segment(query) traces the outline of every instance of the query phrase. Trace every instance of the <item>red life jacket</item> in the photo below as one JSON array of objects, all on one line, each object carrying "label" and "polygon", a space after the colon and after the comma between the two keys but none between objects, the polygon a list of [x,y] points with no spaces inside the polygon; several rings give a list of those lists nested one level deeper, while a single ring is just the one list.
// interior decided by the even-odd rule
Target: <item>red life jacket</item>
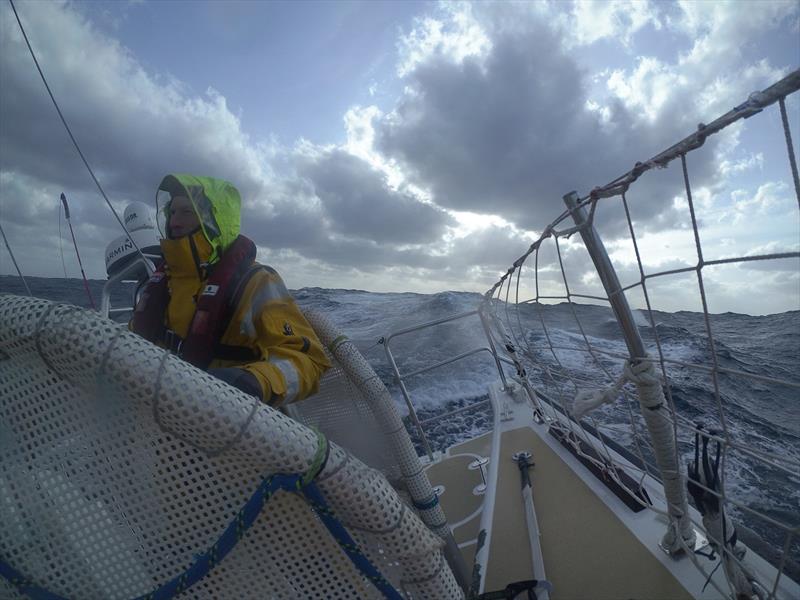
[{"label": "red life jacket", "polygon": [[251,348],[221,344],[220,339],[225,332],[241,295],[251,276],[264,267],[254,263],[256,252],[255,244],[245,236],[239,235],[223,254],[220,259],[213,267],[197,300],[196,309],[186,336],[182,339],[165,325],[165,315],[170,299],[165,262],[160,264],[148,282],[135,308],[132,323],[132,331],[154,343],[161,343],[185,360],[202,369],[206,369],[213,359],[240,361],[257,360],[260,355]]}]

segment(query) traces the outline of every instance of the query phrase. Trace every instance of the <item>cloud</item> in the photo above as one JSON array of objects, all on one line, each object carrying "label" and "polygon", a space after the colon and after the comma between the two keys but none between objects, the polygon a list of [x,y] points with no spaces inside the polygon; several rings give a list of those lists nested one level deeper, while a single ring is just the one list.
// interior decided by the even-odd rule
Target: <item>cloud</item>
[{"label": "cloud", "polygon": [[5,223],[20,226],[40,226],[44,224],[41,219],[45,214],[53,218],[57,217],[61,204],[58,199],[60,193],[56,187],[29,178],[17,176],[9,172],[2,171],[0,175],[0,188],[3,192],[0,215]]},{"label": "cloud", "polygon": [[472,5],[464,4],[457,7],[453,5],[443,5],[441,12],[442,18],[427,16],[417,19],[416,26],[409,32],[401,36],[398,43],[401,58],[397,68],[397,75],[402,78],[412,72],[421,64],[428,61],[431,56],[438,56],[459,62],[469,57],[481,57],[491,46],[491,41],[472,13]]},{"label": "cloud", "polygon": [[[787,277],[799,285],[795,289],[796,292],[800,291],[800,261],[799,256],[776,259],[760,260],[737,263],[740,269],[751,271],[778,271],[787,272]],[[746,252],[745,257],[767,256],[768,255],[796,253],[800,252],[800,240],[795,240],[794,243],[785,241],[772,241],[760,246],[753,248]]]},{"label": "cloud", "polygon": [[[148,200],[165,170],[183,171],[187,166],[236,181],[246,189],[263,176],[264,150],[251,142],[221,94],[210,88],[203,97],[189,97],[181,83],[166,76],[148,74],[124,46],[100,33],[91,23],[65,3],[25,3],[18,9],[51,88],[86,156],[113,195]],[[45,180],[57,180],[74,189],[91,190],[91,183],[49,100],[13,17],[6,12],[2,21],[2,89],[0,97],[6,118],[0,133],[0,157],[4,170],[14,170]]]},{"label": "cloud", "polygon": [[733,201],[733,222],[743,222],[758,215],[777,214],[792,214],[795,203],[788,185],[781,181],[776,182],[767,182],[759,186],[755,194],[750,194],[745,190],[735,190],[730,194]]},{"label": "cloud", "polygon": [[656,7],[650,3],[634,0],[587,0],[573,3],[568,22],[570,29],[575,35],[574,44],[589,45],[602,39],[609,38],[620,41],[624,46],[630,46],[633,35],[646,26],[651,25],[656,29],[661,29],[662,25]]},{"label": "cloud", "polygon": [[[397,40],[398,59],[393,74],[375,73],[370,82],[380,81],[380,94],[362,94],[374,106],[351,105],[343,116],[345,142],[310,143],[316,132],[285,145],[251,136],[223,91],[143,67],[131,51],[104,33],[70,3],[22,3],[19,10],[50,83],[86,155],[118,209],[133,199],[151,203],[157,183],[166,172],[196,172],[234,181],[243,196],[243,232],[256,240],[262,258],[282,270],[303,274],[289,285],[335,282],[337,287],[432,291],[448,287],[484,292],[564,208],[562,195],[574,189],[584,195],[691,132],[700,120],[714,117],[784,73],[788,65],[769,60],[754,43],[797,17],[796,3],[769,2],[763,10],[740,10],[736,4],[683,3],[665,8],[657,3],[619,1],[606,3],[449,3],[428,9]],[[73,199],[74,223],[91,276],[103,273],[102,248],[119,233],[54,113],[7,5],[3,5],[0,32],[0,187],[3,224],[37,274],[60,275],[60,265],[52,261],[58,194],[63,190]],[[731,196],[727,178],[757,175],[769,169],[769,154],[740,152],[743,127],[737,126],[710,140],[688,158],[696,207],[708,211],[700,218],[722,230],[743,214],[768,215],[781,208],[786,189],[736,183],[736,189],[759,190]],[[635,229],[650,254],[646,268],[664,268],[694,248],[680,165],[646,173],[627,193]],[[598,202],[595,221],[628,283],[639,277],[624,238],[628,227],[618,198]],[[572,291],[596,290],[599,283],[576,239],[560,244]],[[637,44],[644,33],[682,39],[683,53],[640,54]],[[600,71],[589,67],[585,55],[609,47],[626,58]],[[540,282],[559,290],[560,271],[551,247]],[[730,233],[728,250],[749,251]]]},{"label": "cloud", "polygon": [[444,53],[445,43],[421,56],[428,46],[420,46],[414,68],[406,73],[407,89],[393,111],[384,116],[376,126],[376,148],[401,165],[409,180],[430,191],[436,202],[445,208],[483,212],[490,211],[526,229],[542,228],[554,214],[566,185],[577,186],[597,181],[608,172],[608,166],[590,158],[602,149],[602,142],[615,143],[603,137],[597,117],[585,109],[585,99],[580,95],[582,74],[576,63],[560,49],[558,38],[544,24],[533,22],[527,30],[517,33],[493,32],[491,47],[481,56]]},{"label": "cloud", "polygon": [[[235,183],[243,197],[243,228],[262,248],[287,249],[335,264],[398,264],[404,259],[417,266],[429,260],[420,248],[395,249],[392,245],[409,246],[436,241],[451,220],[444,212],[420,201],[410,193],[390,189],[383,175],[361,159],[342,150],[302,144],[292,148],[251,140],[222,94],[210,87],[202,96],[192,96],[181,82],[163,74],[146,72],[132,54],[66,3],[21,4],[20,14],[50,84],[84,152],[119,211],[132,199],[152,203],[156,186],[166,172],[196,172],[225,178]],[[46,94],[8,6],[3,5],[0,101],[3,115],[0,142],[2,216],[22,254],[38,255],[25,228],[37,227],[46,231],[56,223],[59,192],[65,191],[72,199],[74,227],[86,229],[81,244],[101,249],[85,260],[94,277],[103,273],[102,248],[120,233],[74,150]],[[54,276],[61,272],[40,262],[39,271]]]},{"label": "cloud", "polygon": [[384,176],[364,161],[344,151],[335,149],[301,162],[299,173],[308,180],[322,207],[332,233],[384,243],[415,244],[437,241],[442,235],[446,224],[451,220],[444,211],[421,201],[410,194],[390,189]]},{"label": "cloud", "polygon": [[[765,86],[786,70],[762,60],[749,63],[738,73],[731,59],[721,60],[741,81],[719,75],[719,64],[712,67],[702,61],[703,45],[672,63],[650,56],[639,56],[634,67],[609,70],[603,95],[593,96],[594,80],[564,43],[564,14],[548,8],[561,19],[544,19],[541,7],[508,5],[463,9],[458,5],[450,8],[450,27],[426,17],[403,41],[407,58],[400,69],[407,87],[393,110],[373,119],[375,149],[399,167],[410,182],[429,191],[434,202],[452,210],[490,211],[527,230],[541,230],[560,211],[562,195],[574,188],[583,194],[631,168],[635,160],[645,160],[694,130],[699,120],[718,116],[723,101],[742,97],[759,86]],[[638,221],[643,228],[673,226],[678,222],[670,200],[683,191],[682,177],[647,173],[635,186],[640,195]],[[623,19],[626,3],[574,6],[569,16],[586,20],[597,10],[604,20],[593,40],[631,34],[649,23],[658,28],[663,19],[645,7]],[[728,132],[709,139],[703,151],[693,153],[690,161],[693,186],[715,186],[721,181],[716,161],[726,158]],[[724,37],[737,28],[724,25],[742,19],[731,9],[716,16],[718,25],[705,36]],[[624,221],[605,222],[613,236],[625,232]],[[761,19],[760,27],[770,27],[774,21]],[[729,163],[728,167],[742,169],[746,165]]]},{"label": "cloud", "polygon": [[676,112],[676,103],[684,113],[690,107],[692,114],[715,116],[729,109],[730,98],[743,98],[752,91],[765,87],[784,75],[791,65],[771,65],[761,53],[743,54],[750,42],[767,31],[775,29],[783,20],[798,12],[797,3],[768,0],[749,4],[738,2],[708,2],[680,1],[678,14],[664,17],[669,30],[695,40],[689,51],[680,55],[674,63],[665,62],[655,57],[642,57],[634,69],[616,69],[609,81],[610,90],[630,108],[644,109],[650,118],[667,117]]},{"label": "cloud", "polygon": [[762,170],[764,165],[764,154],[760,152],[755,154],[750,154],[749,157],[736,160],[725,159],[720,162],[719,168],[722,175],[725,176],[732,174],[741,173],[753,169],[757,169]]}]

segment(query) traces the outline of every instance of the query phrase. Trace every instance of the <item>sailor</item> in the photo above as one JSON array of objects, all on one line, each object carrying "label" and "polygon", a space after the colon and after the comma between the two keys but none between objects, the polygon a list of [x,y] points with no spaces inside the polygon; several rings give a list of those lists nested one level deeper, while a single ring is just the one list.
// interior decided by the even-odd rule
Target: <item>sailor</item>
[{"label": "sailor", "polygon": [[169,198],[164,208],[166,239],[160,240],[164,261],[150,278],[135,308],[130,329],[156,344],[168,348],[185,360],[274,407],[303,399],[317,391],[320,377],[330,365],[322,345],[275,270],[255,262],[256,246],[251,240],[240,234],[240,194],[232,184],[218,179],[173,173],[163,179],[158,190]]}]

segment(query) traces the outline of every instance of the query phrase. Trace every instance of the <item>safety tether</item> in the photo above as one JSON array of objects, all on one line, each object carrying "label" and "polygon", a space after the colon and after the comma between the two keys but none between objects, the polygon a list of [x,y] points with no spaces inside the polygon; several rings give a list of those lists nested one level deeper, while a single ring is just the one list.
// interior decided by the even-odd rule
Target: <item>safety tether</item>
[{"label": "safety tether", "polygon": [[[360,573],[370,581],[388,600],[402,600],[402,597],[362,552],[345,528],[332,512],[324,496],[314,480],[325,467],[330,451],[327,439],[321,432],[316,431],[318,440],[317,450],[308,470],[302,474],[274,474],[264,479],[259,486],[211,548],[204,553],[196,556],[195,562],[181,574],[149,593],[138,597],[134,600],[166,600],[178,596],[204,577],[227,556],[257,519],[265,505],[278,490],[300,494],[304,498]],[[38,586],[0,558],[0,574],[21,592],[34,600],[68,600],[63,597]]]}]

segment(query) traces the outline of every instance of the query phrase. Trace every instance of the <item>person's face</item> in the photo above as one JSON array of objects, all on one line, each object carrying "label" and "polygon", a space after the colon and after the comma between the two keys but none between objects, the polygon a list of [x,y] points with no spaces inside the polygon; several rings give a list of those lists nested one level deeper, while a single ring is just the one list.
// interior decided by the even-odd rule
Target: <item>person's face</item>
[{"label": "person's face", "polygon": [[187,197],[181,196],[175,196],[171,201],[169,207],[169,230],[170,234],[173,239],[182,237],[194,231],[200,224],[191,202]]}]

